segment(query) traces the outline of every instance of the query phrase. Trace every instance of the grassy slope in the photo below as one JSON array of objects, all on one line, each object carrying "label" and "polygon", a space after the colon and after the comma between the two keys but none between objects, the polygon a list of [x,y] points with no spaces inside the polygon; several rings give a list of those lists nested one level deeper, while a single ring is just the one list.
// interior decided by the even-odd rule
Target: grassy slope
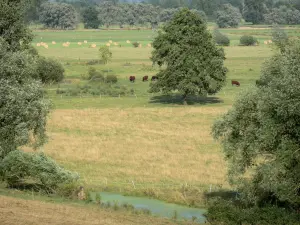
[{"label": "grassy slope", "polygon": [[18,224],[27,225],[51,224],[56,225],[62,224],[67,225],[84,225],[82,224],[91,225],[123,225],[154,224],[158,225],[162,224],[166,225],[179,224],[170,220],[143,215],[135,215],[128,212],[118,212],[106,209],[101,209],[94,206],[85,206],[81,204],[70,203],[68,204],[48,203],[40,200],[28,200],[4,196],[0,196],[0,217],[1,225],[14,225]]},{"label": "grassy slope", "polygon": [[[119,76],[119,83],[135,90],[137,97],[124,97],[120,98],[102,97],[61,97],[55,94],[57,85],[47,87],[49,95],[54,102],[55,108],[49,119],[48,131],[50,140],[43,150],[69,169],[79,171],[82,177],[82,183],[100,190],[118,191],[130,194],[148,195],[173,202],[201,205],[201,194],[204,190],[208,190],[210,185],[214,188],[220,185],[226,185],[226,164],[221,153],[220,145],[212,140],[210,133],[210,128],[214,120],[229,109],[237,95],[254,84],[259,75],[261,66],[264,60],[272,54],[272,48],[262,44],[256,47],[246,47],[234,46],[225,48],[227,60],[226,65],[229,69],[227,85],[221,92],[205,101],[197,100],[187,107],[182,106],[180,100],[173,98],[162,98],[158,95],[151,96],[147,91],[149,84],[141,81],[141,76],[155,74],[157,67],[153,72],[149,58],[152,49],[144,46],[150,42],[155,34],[151,31],[77,31],[53,32],[36,32],[35,44],[41,40],[49,44],[49,49],[37,48],[42,55],[58,58],[66,67],[66,77],[71,83],[60,84],[60,87],[74,87],[87,83],[80,79],[80,74],[87,72],[88,66],[84,65],[87,60],[97,59],[98,51],[87,46],[91,43],[104,44],[109,40],[120,43],[122,47],[111,47],[113,54],[113,61],[108,65],[96,65],[97,70],[110,69]],[[228,29],[222,31],[229,34],[235,46],[241,35],[256,32],[262,40],[270,40],[270,30],[254,29]],[[143,48],[133,48],[126,40],[143,42]],[[240,81],[241,87],[237,88],[230,85],[231,78]],[[128,80],[129,75],[137,75],[137,83],[131,84]],[[88,45],[78,46],[77,41],[88,40]],[[61,44],[67,41],[71,42],[70,48],[63,48]],[[56,41],[57,45],[51,45],[51,41]],[[129,62],[132,66],[123,66]],[[132,181],[136,184],[134,188]]]}]

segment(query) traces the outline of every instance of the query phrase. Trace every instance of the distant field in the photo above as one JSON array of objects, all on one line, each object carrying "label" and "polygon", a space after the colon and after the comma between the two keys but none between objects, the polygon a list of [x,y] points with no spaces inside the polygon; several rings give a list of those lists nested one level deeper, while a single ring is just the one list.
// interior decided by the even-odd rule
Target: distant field
[{"label": "distant field", "polygon": [[[270,39],[270,30],[246,29],[225,29],[221,31],[231,36],[233,46],[225,48],[226,58],[225,63],[229,70],[227,84],[220,93],[207,99],[199,98],[194,99],[189,106],[183,106],[177,96],[170,97],[158,95],[148,93],[149,82],[141,82],[143,75],[154,75],[158,70],[149,59],[152,49],[145,45],[151,43],[156,33],[150,30],[132,31],[35,31],[34,45],[42,41],[48,43],[49,49],[38,47],[39,52],[43,55],[59,59],[63,64],[66,70],[66,82],[46,87],[55,107],[49,118],[48,131],[50,138],[49,142],[44,148],[45,152],[53,157],[69,169],[78,171],[84,184],[99,190],[105,190],[140,195],[147,195],[170,201],[200,206],[202,203],[201,194],[209,189],[227,185],[226,178],[226,166],[219,143],[215,142],[209,133],[214,120],[229,109],[237,95],[248,88],[252,87],[259,76],[262,63],[271,56],[274,49],[269,45],[264,45],[262,41]],[[113,60],[107,65],[94,65],[99,70],[111,70],[110,74],[116,74],[119,79],[118,83],[134,90],[135,96],[116,97],[96,96],[67,97],[56,94],[56,88],[70,88],[90,83],[81,79],[81,74],[87,73],[88,67],[85,62],[98,58],[98,47],[110,41],[119,43],[122,47],[112,46]],[[240,36],[245,34],[253,34],[259,38],[261,45],[253,47],[245,47],[237,46]],[[131,44],[127,44],[126,40],[142,42],[142,48],[133,48]],[[295,28],[287,31],[290,35],[299,36],[300,29]],[[233,87],[230,83],[231,78],[237,80],[241,83],[241,87]],[[136,83],[131,83],[127,80],[130,75],[135,75],[137,79]],[[63,47],[62,43],[67,41],[71,42],[70,47]],[[89,42],[79,47],[77,43],[85,40]],[[94,49],[89,47],[93,42],[98,46]],[[52,41],[56,41],[56,45],[51,45]]]}]

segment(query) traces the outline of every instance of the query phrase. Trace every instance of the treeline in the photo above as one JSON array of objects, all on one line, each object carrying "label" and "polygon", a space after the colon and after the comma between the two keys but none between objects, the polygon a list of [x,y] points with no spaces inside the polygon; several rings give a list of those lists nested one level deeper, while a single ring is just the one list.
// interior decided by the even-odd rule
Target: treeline
[{"label": "treeline", "polygon": [[142,3],[134,1],[122,0],[60,0],[55,2],[44,0],[31,0],[33,4],[28,11],[27,21],[38,21],[45,25],[45,27],[59,29],[74,29],[80,21],[83,23],[85,28],[98,28],[102,26],[110,27],[112,25],[118,25],[122,28],[124,25],[137,26],[150,26],[153,28],[157,27],[159,23],[165,22],[171,19],[175,12],[182,7],[187,7],[198,12],[202,17],[206,18],[206,16],[217,23],[219,27],[237,27],[242,20],[255,24],[259,24],[263,23],[268,24],[290,24],[288,25],[300,24],[300,1],[296,0],[146,0]]}]

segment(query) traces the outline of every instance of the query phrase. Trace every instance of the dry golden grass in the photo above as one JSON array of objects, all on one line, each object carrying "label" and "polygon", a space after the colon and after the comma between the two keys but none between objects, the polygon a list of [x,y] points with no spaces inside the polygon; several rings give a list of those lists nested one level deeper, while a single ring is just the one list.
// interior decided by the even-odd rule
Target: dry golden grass
[{"label": "dry golden grass", "polygon": [[79,172],[87,184],[100,185],[104,182],[113,183],[124,183],[134,181],[138,183],[151,183],[152,185],[166,183],[181,184],[186,182],[192,185],[199,185],[222,184],[226,183],[226,166],[218,143],[214,142],[210,134],[212,121],[229,108],[223,107],[180,107],[176,108],[153,108],[99,109],[67,110],[55,110],[49,119],[48,130],[50,137],[49,143],[45,147],[45,152],[71,169]]},{"label": "dry golden grass", "polygon": [[61,224],[66,225],[114,225],[154,224],[175,224],[171,220],[163,219],[142,215],[135,215],[124,212],[114,212],[102,209],[98,209],[94,207],[88,207],[48,203],[38,201],[17,199],[10,197],[0,196],[0,221],[1,225],[15,225],[19,224],[26,225],[37,225],[50,224],[57,225]]}]

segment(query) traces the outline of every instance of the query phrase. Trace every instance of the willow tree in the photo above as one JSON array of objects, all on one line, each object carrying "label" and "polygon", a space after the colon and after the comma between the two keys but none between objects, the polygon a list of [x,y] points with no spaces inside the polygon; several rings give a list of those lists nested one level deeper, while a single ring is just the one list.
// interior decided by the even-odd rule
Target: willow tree
[{"label": "willow tree", "polygon": [[175,14],[171,21],[167,22],[153,42],[154,51],[152,53],[152,60],[154,64],[158,64],[161,68],[160,72],[157,74],[158,80],[150,85],[150,92],[165,92],[178,91],[182,94],[184,103],[186,104],[186,99],[188,95],[199,95],[204,96],[217,93],[225,84],[227,70],[224,66],[225,55],[223,49],[216,47],[211,34],[207,29],[207,25],[205,21],[200,15],[185,8]]},{"label": "willow tree", "polygon": [[0,160],[4,158],[8,153],[15,150],[19,147],[28,144],[32,144],[35,146],[41,146],[46,140],[45,129],[47,115],[49,111],[49,102],[43,98],[44,94],[41,84],[32,78],[36,76],[37,70],[36,57],[31,53],[30,44],[32,37],[24,22],[24,15],[27,1],[14,1],[4,0],[0,2],[0,69],[0,156]]},{"label": "willow tree", "polygon": [[294,43],[290,43],[285,46],[285,50],[278,53],[266,62],[263,67],[261,76],[256,87],[252,87],[241,95],[234,104],[231,110],[216,122],[213,127],[213,134],[216,139],[221,140],[226,158],[230,166],[229,173],[231,182],[237,189],[239,193],[238,203],[228,202],[224,204],[218,200],[208,209],[208,219],[214,224],[266,224],[298,224],[300,220],[299,210],[300,206],[300,91],[300,41]]}]

